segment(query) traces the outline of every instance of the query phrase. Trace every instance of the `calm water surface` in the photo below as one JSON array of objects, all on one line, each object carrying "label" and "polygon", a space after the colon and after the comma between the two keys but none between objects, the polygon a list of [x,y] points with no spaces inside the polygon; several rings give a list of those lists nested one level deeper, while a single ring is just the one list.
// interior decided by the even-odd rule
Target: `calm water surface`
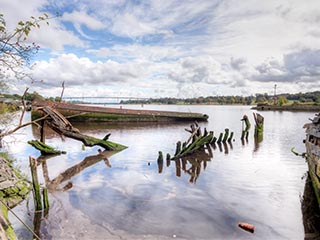
[{"label": "calm water surface", "polygon": [[[304,239],[304,232],[301,209],[301,199],[304,189],[307,166],[303,158],[294,156],[290,151],[293,146],[299,152],[304,152],[304,131],[302,127],[314,113],[273,112],[261,112],[265,119],[264,140],[256,145],[253,136],[254,120],[250,107],[238,106],[156,106],[145,105],[142,109],[152,109],[188,111],[204,113],[209,115],[209,121],[200,125],[214,131],[216,136],[226,128],[235,133],[235,141],[230,144],[212,149],[212,155],[207,151],[203,154],[181,162],[165,162],[162,167],[157,164],[158,152],[174,154],[177,140],[185,141],[191,135],[183,129],[189,127],[190,123],[168,124],[98,124],[91,123],[75,126],[86,134],[102,138],[110,131],[110,140],[126,145],[127,149],[121,152],[108,154],[108,160],[102,160],[97,156],[99,147],[82,148],[82,143],[71,139],[61,139],[58,135],[50,134],[45,142],[67,152],[67,154],[53,157],[42,161],[38,168],[41,183],[64,176],[56,191],[51,191],[49,196],[51,205],[48,215],[41,220],[40,233],[44,239],[212,239]],[[29,175],[28,156],[40,157],[39,152],[24,142],[39,137],[37,128],[28,128],[15,135],[14,142],[8,140],[7,149],[17,159],[16,163],[26,175]],[[18,215],[32,226],[34,215],[32,197],[15,208]],[[248,115],[252,125],[248,142],[241,143],[240,139],[242,124],[240,120],[244,114]],[[15,229],[21,239],[30,239],[31,235],[24,229],[22,225],[11,217]],[[254,235],[244,231],[237,226],[237,222],[248,222],[255,225]],[[129,108],[142,108],[138,106],[122,106]],[[193,168],[191,162],[196,163]],[[65,192],[61,190],[66,186]]]}]

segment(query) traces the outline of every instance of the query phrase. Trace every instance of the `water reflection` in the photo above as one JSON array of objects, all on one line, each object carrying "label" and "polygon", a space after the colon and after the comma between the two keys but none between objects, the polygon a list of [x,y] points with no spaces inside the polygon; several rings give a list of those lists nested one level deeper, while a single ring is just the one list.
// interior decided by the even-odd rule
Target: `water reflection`
[{"label": "water reflection", "polygon": [[[233,145],[231,140],[230,142],[206,144],[203,148],[199,149],[195,152],[187,156],[182,157],[177,159],[170,159],[170,155],[168,153],[166,160],[166,167],[170,167],[172,161],[176,169],[176,176],[181,178],[181,173],[182,171],[190,176],[189,181],[191,183],[196,183],[197,180],[201,172],[201,169],[205,170],[207,166],[207,162],[210,161],[213,157],[214,150],[216,150],[218,145],[219,151],[225,154],[229,154],[229,148],[233,151]],[[160,175],[163,171],[164,161],[162,157],[157,160],[158,172]]]},{"label": "water reflection", "polygon": [[309,175],[308,175],[306,179],[305,187],[303,197],[301,203],[301,208],[303,216],[303,222],[305,234],[305,239],[308,240],[313,240],[320,239],[320,213],[315,195],[312,188],[312,184]]},{"label": "water reflection", "polygon": [[[94,127],[83,125],[88,134],[101,138],[108,132],[119,142],[130,147],[126,150],[109,158],[112,168],[108,167],[101,161],[62,183],[57,187],[62,190],[71,189],[66,192],[50,192],[51,207],[48,220],[42,220],[41,233],[47,239],[146,239],[162,239],[174,236],[178,239],[304,239],[300,195],[306,182],[301,180],[301,176],[307,169],[306,163],[300,159],[295,159],[289,151],[294,145],[300,153],[305,148],[301,140],[305,135],[302,127],[311,113],[269,112],[264,113],[266,121],[263,143],[254,142],[252,129],[248,140],[243,147],[240,140],[241,132],[240,118],[245,114],[252,116],[249,107],[205,106],[178,106],[188,108],[192,111],[202,111],[211,115],[205,126],[220,133],[227,126],[234,129],[236,141],[226,146],[210,145],[212,155],[207,147],[204,152],[212,158],[206,161],[201,158],[186,158],[175,161],[165,159],[157,166],[157,150],[161,149],[165,153],[174,151],[175,147],[172,143],[177,139],[185,139],[189,134],[181,129],[181,125],[166,125],[122,126],[116,127],[103,124]],[[46,161],[51,180],[70,167],[77,164],[88,155],[98,155],[97,148],[92,148],[82,152],[80,143],[68,139],[63,143],[56,136],[47,142],[60,149],[69,148],[66,155]],[[39,154],[32,147],[15,144],[11,150],[19,156],[18,164],[25,166],[25,156]],[[256,225],[256,232],[251,235],[238,228],[237,221],[245,221]],[[16,224],[21,239],[29,239],[22,232],[20,225]],[[174,110],[175,106],[158,106]],[[21,215],[25,214],[23,205],[20,209]],[[120,230],[115,236],[114,229]],[[127,237],[127,233],[137,234]],[[197,183],[189,185],[189,181]],[[254,148],[258,151],[253,154]]]},{"label": "water reflection", "polygon": [[74,176],[78,174],[85,169],[103,160],[106,166],[106,167],[110,168],[112,167],[110,163],[109,157],[110,157],[116,153],[118,152],[116,151],[103,151],[100,149],[98,149],[98,154],[85,157],[82,161],[65,170],[52,180],[49,179],[49,171],[47,165],[47,160],[55,156],[56,155],[41,155],[41,156],[37,158],[37,163],[42,166],[42,169],[46,187],[50,190],[62,190],[64,191],[69,189],[72,188],[72,182],[67,183],[63,188],[58,189],[59,185],[64,182],[70,179]]},{"label": "water reflection", "polygon": [[[225,153],[225,154],[229,154],[229,147],[231,151],[232,149],[233,151],[233,145],[231,141],[229,143],[229,141],[227,142],[222,142],[222,143],[220,142],[211,144],[211,145],[214,151],[215,150],[217,149],[217,145],[219,150],[219,151]],[[212,152],[211,148],[210,149]]]},{"label": "water reflection", "polygon": [[[210,161],[213,157],[212,148],[208,145],[204,148],[200,150],[198,150],[194,153],[188,156],[177,159],[172,160],[168,159],[166,161],[166,166],[170,168],[171,162],[174,162],[174,164],[176,171],[176,175],[177,177],[181,177],[181,172],[182,172],[190,176],[189,181],[191,183],[196,183],[197,180],[201,172],[201,169],[205,170],[207,166],[207,162]],[[161,174],[163,169],[163,160],[157,161],[158,165],[158,173]]]}]

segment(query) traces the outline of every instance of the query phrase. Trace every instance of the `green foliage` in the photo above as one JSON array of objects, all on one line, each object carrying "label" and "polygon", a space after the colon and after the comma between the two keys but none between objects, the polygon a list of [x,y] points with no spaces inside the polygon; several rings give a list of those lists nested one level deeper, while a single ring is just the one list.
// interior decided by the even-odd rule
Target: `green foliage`
[{"label": "green foliage", "polygon": [[40,23],[45,22],[48,24],[49,15],[45,14],[37,18],[33,17],[26,21],[19,21],[13,30],[7,29],[6,21],[3,14],[0,14],[0,89],[3,89],[8,77],[13,73],[17,79],[22,79],[26,77],[32,78],[24,71],[24,68],[29,66],[29,63],[32,56],[37,53],[40,47],[34,43],[30,44],[26,41],[32,29],[36,28],[40,28]]},{"label": "green foliage", "polygon": [[[213,96],[193,98],[161,98],[155,99],[151,98],[146,100],[135,100],[121,101],[121,104],[218,104],[222,105],[227,104],[233,105],[231,104],[250,105],[256,103],[268,104],[266,103],[274,104],[274,95],[270,96],[266,93],[264,94],[257,94],[254,96]],[[296,101],[296,103],[302,102],[304,103],[308,102],[312,102],[320,104],[320,91],[311,92],[294,94],[283,94],[277,95],[278,99],[281,99],[279,104],[288,104],[290,100],[292,102]]]},{"label": "green foliage", "polygon": [[284,96],[279,96],[278,99],[278,105],[283,106],[283,105],[288,103],[288,99]]},{"label": "green foliage", "polygon": [[44,99],[43,96],[42,96],[38,93],[35,91],[32,93],[26,93],[25,98],[25,100],[30,101],[32,101],[36,99]]}]

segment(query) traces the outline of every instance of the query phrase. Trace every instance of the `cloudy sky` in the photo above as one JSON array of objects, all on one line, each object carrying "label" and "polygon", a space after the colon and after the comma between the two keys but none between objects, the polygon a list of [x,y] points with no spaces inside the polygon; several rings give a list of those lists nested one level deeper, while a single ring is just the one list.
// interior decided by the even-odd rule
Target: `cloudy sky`
[{"label": "cloudy sky", "polygon": [[[31,0],[27,1],[15,0],[0,0],[1,11],[7,22],[8,28],[13,28],[19,20],[28,20],[32,16],[40,16],[47,12],[52,18],[48,27],[43,23],[41,28],[32,31],[29,40],[38,43],[41,47],[40,52],[34,57],[33,78],[42,82],[32,84],[30,91],[36,91],[46,96],[59,96],[61,92],[61,85],[64,80],[66,88],[64,96],[119,96],[142,97],[189,97],[227,95],[248,95],[258,93],[266,93],[273,94],[273,88],[276,83],[278,92],[300,92],[320,90],[320,0],[270,0],[266,1],[256,0],[151,0],[147,1],[133,0],[129,1],[123,0]],[[21,81],[13,86],[12,91],[21,91],[26,86]],[[58,13],[60,17],[53,17]]]}]

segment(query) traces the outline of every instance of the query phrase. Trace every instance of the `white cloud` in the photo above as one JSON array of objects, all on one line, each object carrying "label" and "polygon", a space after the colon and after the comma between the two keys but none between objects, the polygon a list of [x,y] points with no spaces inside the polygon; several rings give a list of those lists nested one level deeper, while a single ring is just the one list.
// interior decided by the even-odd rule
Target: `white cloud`
[{"label": "white cloud", "polygon": [[[23,20],[32,15],[39,16],[42,9],[55,9],[62,14],[61,18],[51,19],[49,27],[44,27],[31,33],[30,39],[56,53],[55,57],[48,60],[39,60],[34,73],[35,78],[44,80],[47,85],[35,86],[42,92],[46,91],[51,94],[59,89],[61,81],[65,81],[69,88],[70,93],[79,94],[83,88],[96,94],[103,94],[112,91],[135,95],[139,94],[149,96],[156,93],[169,96],[188,96],[212,94],[241,94],[245,92],[249,94],[270,88],[277,82],[290,91],[300,91],[309,87],[319,88],[319,65],[320,33],[319,29],[320,17],[320,2],[316,0],[309,0],[308,4],[297,0],[274,0],[266,1],[250,0],[239,3],[235,0],[214,1],[208,0],[182,2],[177,0],[140,2],[120,0],[116,1],[86,0],[54,1],[34,0],[28,3],[13,0],[2,3],[3,11],[11,22],[21,18]],[[51,91],[45,90],[50,85]],[[60,83],[55,83],[58,78]]]},{"label": "white cloud", "polygon": [[81,25],[84,25],[90,29],[95,30],[99,30],[105,28],[105,25],[100,21],[91,16],[90,17],[87,13],[78,11],[74,11],[70,13],[64,13],[62,17],[62,20],[67,21],[69,21],[73,23],[77,23]]}]

